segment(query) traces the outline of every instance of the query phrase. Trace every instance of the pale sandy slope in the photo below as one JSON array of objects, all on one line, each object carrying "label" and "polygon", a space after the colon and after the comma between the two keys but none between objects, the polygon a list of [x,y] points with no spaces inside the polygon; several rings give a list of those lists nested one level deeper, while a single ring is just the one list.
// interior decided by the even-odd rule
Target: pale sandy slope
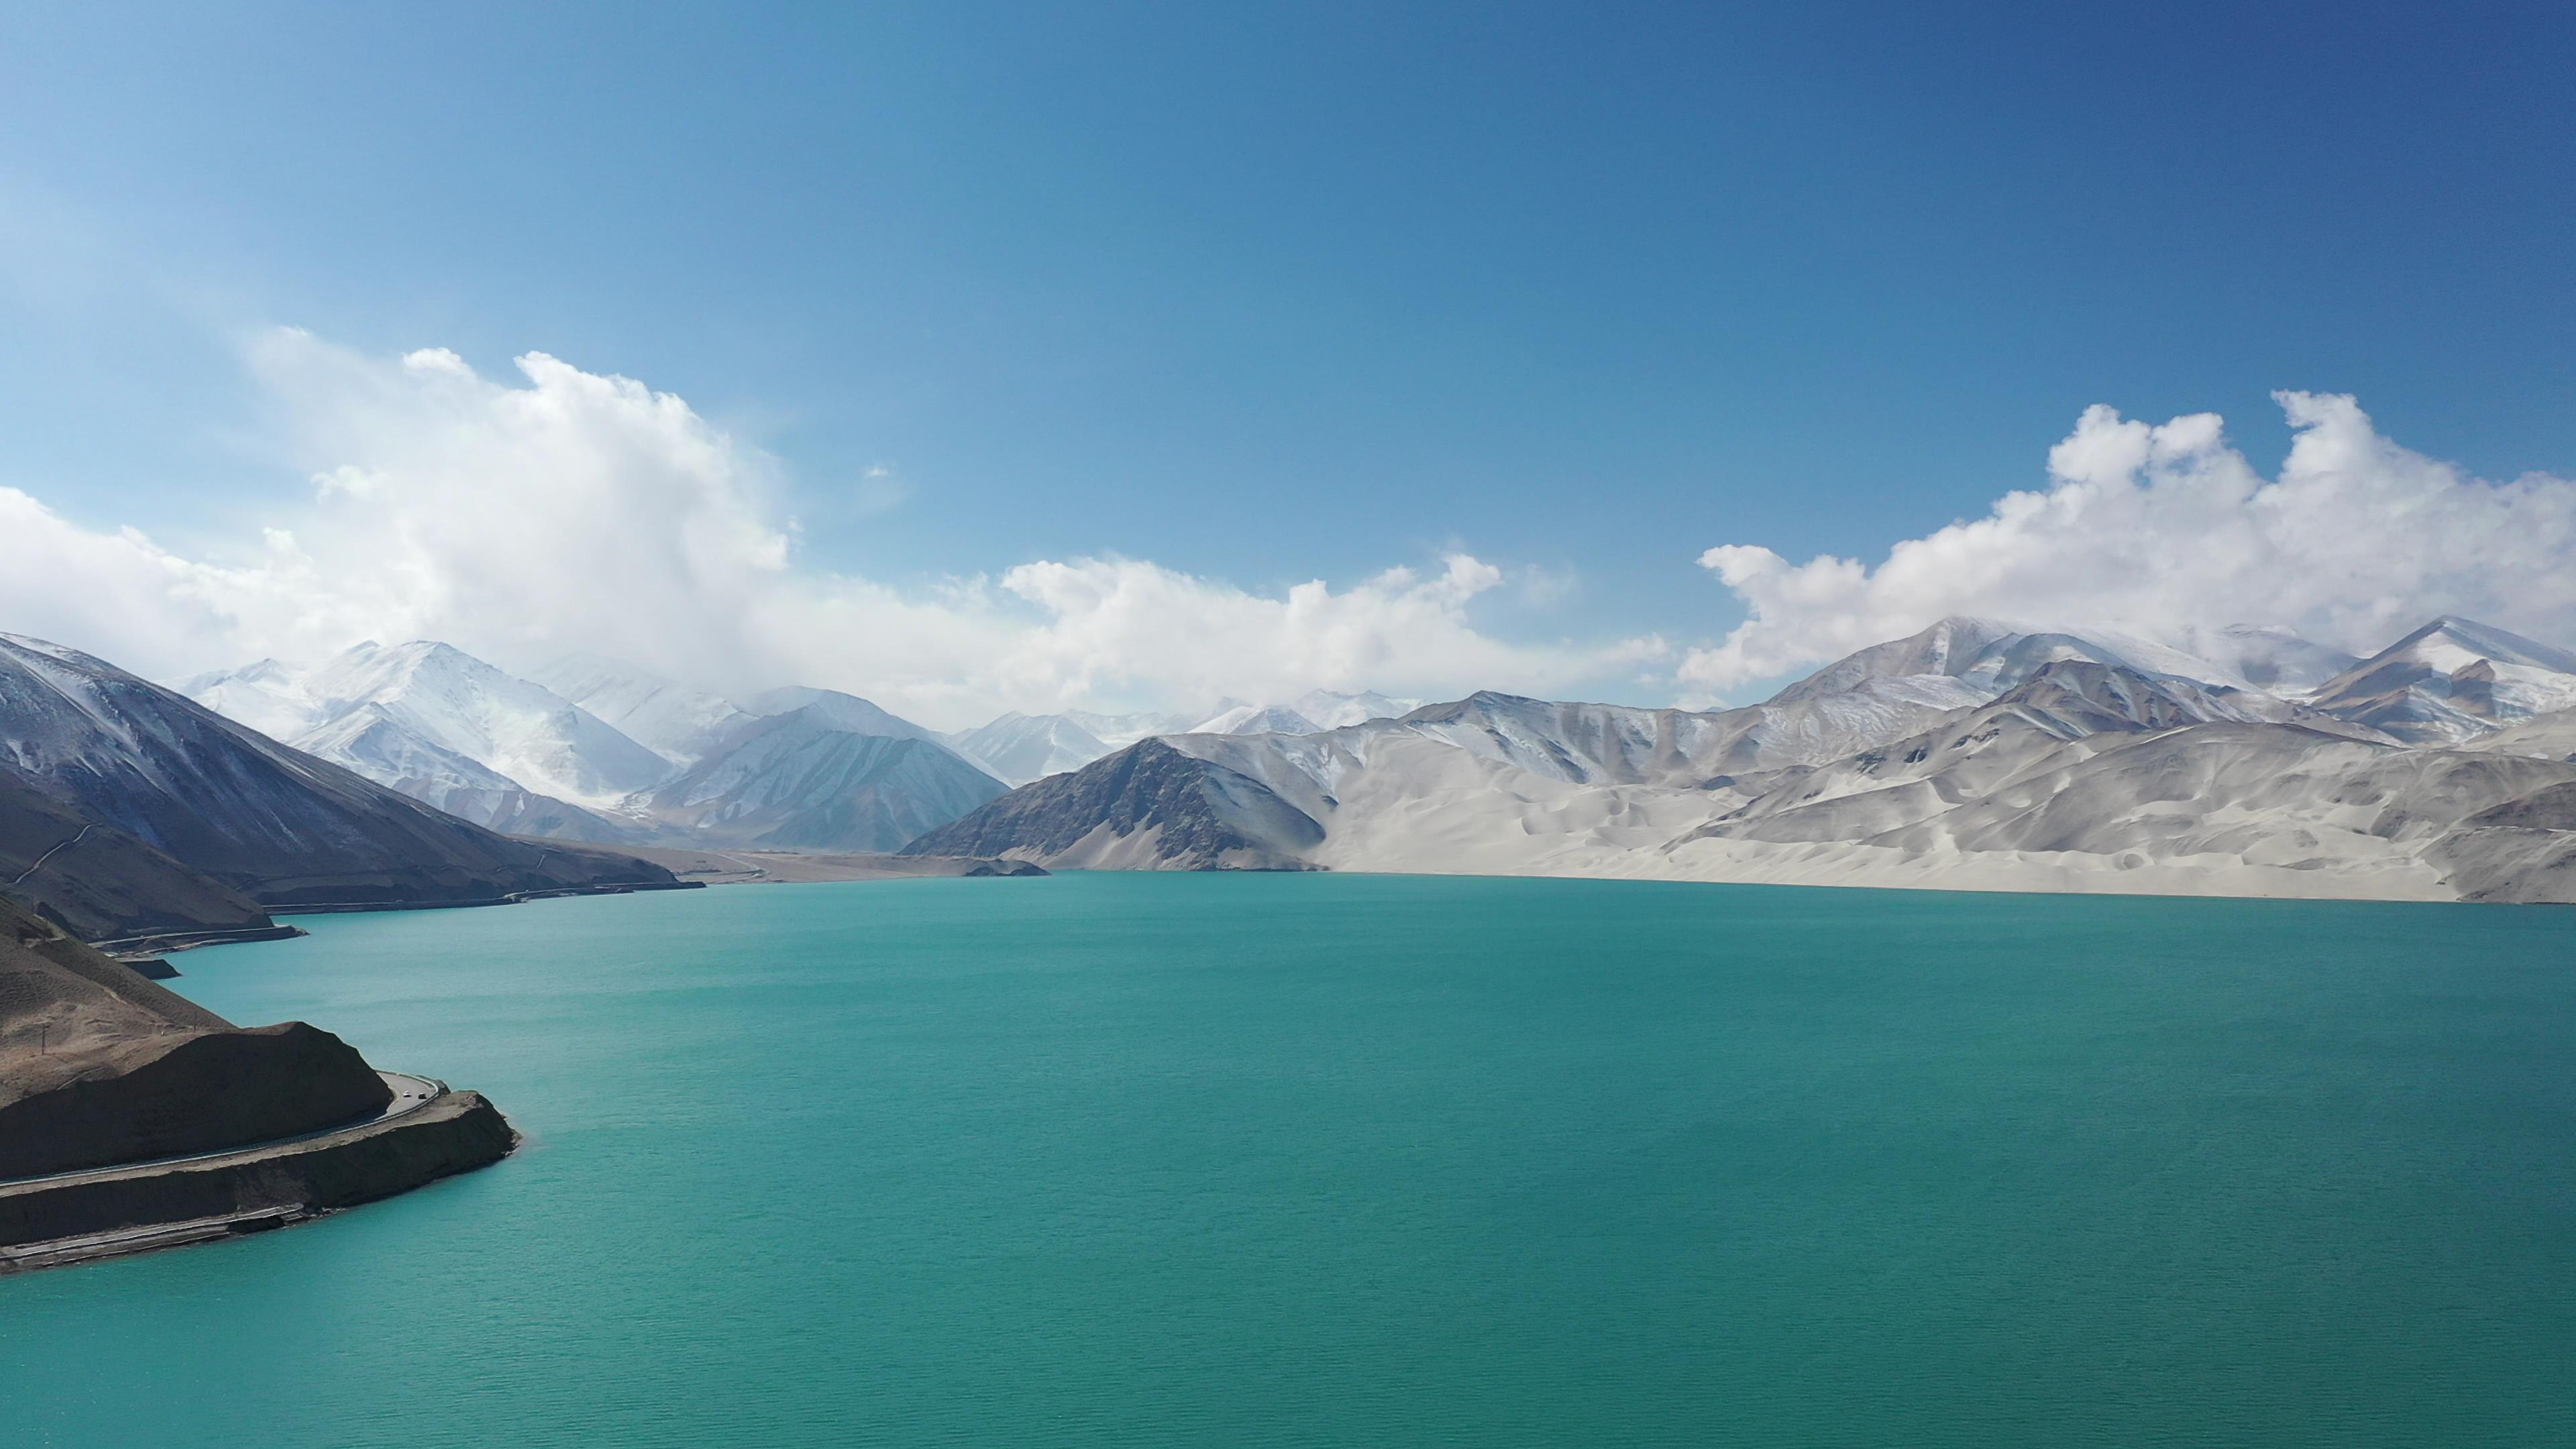
[{"label": "pale sandy slope", "polygon": [[[2239,631],[2225,666],[2130,641],[1956,619],[1857,653],[1759,706],[1703,712],[1544,701],[1490,693],[1328,731],[1175,735],[1029,786],[960,820],[937,837],[944,849],[1077,869],[1325,868],[1348,871],[1554,875],[1956,889],[2439,900],[2576,901],[2576,772],[2554,718],[2499,732],[2481,722],[2477,748],[2417,741],[2246,682],[2322,673],[2338,659],[2279,631]],[[2455,696],[2485,707],[2484,664],[2443,676]],[[2420,661],[2399,660],[2406,678],[2382,694],[2422,684]]]},{"label": "pale sandy slope", "polygon": [[1310,858],[1328,869],[1393,873],[1525,875],[1966,890],[2423,900],[2458,898],[2413,846],[2314,818],[2297,825],[2297,811],[2245,812],[2287,838],[2310,840],[2294,863],[2269,864],[2222,851],[2131,849],[2112,854],[2067,850],[1961,850],[1932,844],[1880,845],[1843,841],[1787,842],[1689,837],[1717,814],[1708,792],[1636,786],[1591,786],[1552,780],[1418,739],[1383,743],[1373,767],[1347,776],[1325,842]]},{"label": "pale sandy slope", "polygon": [[1606,768],[1560,738],[1555,755],[1537,753],[1507,715],[1481,736],[1457,722],[1435,729],[1386,723],[1294,739],[1181,738],[1172,743],[1258,780],[1323,824],[1326,838],[1304,858],[1334,870],[1583,876],[1951,889],[2438,900],[2459,898],[2464,860],[2524,862],[2571,843],[2548,831],[2477,829],[2472,817],[2576,779],[2576,764],[2495,752],[2408,749],[2311,726],[2253,717],[2246,703],[2169,686],[2149,691],[2125,672],[2064,669],[1989,706],[1943,714],[1933,727],[1821,766],[1796,765],[1682,786],[1689,772]]}]

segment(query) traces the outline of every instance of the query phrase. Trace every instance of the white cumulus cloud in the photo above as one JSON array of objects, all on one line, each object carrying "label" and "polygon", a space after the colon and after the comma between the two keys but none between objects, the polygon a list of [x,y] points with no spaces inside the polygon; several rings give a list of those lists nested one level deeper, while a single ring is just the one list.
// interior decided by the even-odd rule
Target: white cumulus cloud
[{"label": "white cumulus cloud", "polygon": [[[852,689],[937,726],[974,724],[1006,708],[1046,710],[1081,704],[1196,704],[1222,694],[1277,699],[1319,686],[1443,694],[1490,686],[1545,691],[1659,658],[1658,641],[1532,647],[1482,633],[1470,618],[1473,602],[1505,581],[1501,570],[1460,551],[1425,573],[1399,568],[1341,589],[1316,580],[1268,595],[1139,559],[1030,560],[989,577],[902,588],[801,561],[778,461],[703,419],[678,397],[534,352],[517,360],[518,379],[489,379],[443,348],[377,358],[284,328],[256,338],[246,356],[281,417],[276,446],[311,487],[224,557],[186,557],[134,529],[86,529],[21,491],[1,489],[0,629],[53,638],[163,678],[266,656],[312,659],[361,639],[439,638],[507,665],[531,667],[572,648],[616,655],[709,687],[740,690],[789,681]],[[860,483],[900,502],[900,478],[873,468]]]},{"label": "white cumulus cloud", "polygon": [[2295,440],[2276,477],[2266,478],[2226,441],[2219,416],[2199,413],[2152,426],[2095,405],[2049,454],[2050,487],[2005,494],[1984,516],[1897,543],[1876,566],[1828,554],[1795,565],[1770,549],[1737,543],[1709,548],[1699,561],[1743,601],[1748,618],[1718,644],[1688,651],[1677,672],[1686,688],[1717,693],[1798,670],[1916,630],[1947,614],[1976,614],[2040,624],[2109,626],[2172,643],[2233,623],[2280,624],[2360,654],[2437,614],[2460,613],[2553,640],[2576,640],[2576,481],[2539,474],[2493,483],[2388,441],[2350,395],[2278,392]]}]

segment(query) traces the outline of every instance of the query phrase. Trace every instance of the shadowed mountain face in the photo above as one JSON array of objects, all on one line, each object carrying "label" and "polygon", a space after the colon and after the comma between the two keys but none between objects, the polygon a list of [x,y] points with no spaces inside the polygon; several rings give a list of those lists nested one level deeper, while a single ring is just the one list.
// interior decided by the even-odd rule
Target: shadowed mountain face
[{"label": "shadowed mountain face", "polygon": [[114,828],[262,907],[482,902],[525,892],[674,883],[668,872],[635,859],[574,845],[536,846],[483,829],[286,746],[91,656],[31,639],[0,634],[0,771],[90,823]]},{"label": "shadowed mountain face", "polygon": [[2374,727],[2411,744],[2446,745],[2470,741],[2509,723],[2576,707],[2576,655],[2473,621],[2445,617],[2421,628],[2321,686],[2310,702],[2323,711]]},{"label": "shadowed mountain face", "polygon": [[1072,773],[1042,779],[916,840],[901,852],[908,855],[1005,857],[1070,868],[1245,869],[1307,869],[1302,855],[1324,839],[1317,821],[1248,776],[1184,753],[1160,739],[1148,739]]},{"label": "shadowed mountain face", "polygon": [[237,1147],[329,1127],[381,1111],[393,1098],[383,1079],[340,1039],[300,1022],[241,1030],[7,903],[0,903],[0,1179]]},{"label": "shadowed mountain face", "polygon": [[941,735],[894,715],[865,699],[838,691],[800,686],[791,686],[762,692],[746,702],[752,714],[765,718],[797,714],[810,723],[855,734],[942,743]]},{"label": "shadowed mountain face", "polygon": [[653,793],[650,808],[669,836],[699,843],[867,852],[890,851],[1004,793],[1004,785],[932,739],[853,730],[852,725],[878,723],[862,701],[817,691],[812,703],[741,726],[688,771]]},{"label": "shadowed mountain face", "polygon": [[257,903],[237,890],[188,867],[125,832],[90,821],[13,773],[0,772],[0,894],[88,941],[162,934],[195,935],[220,932],[251,939],[265,933],[286,934]]}]

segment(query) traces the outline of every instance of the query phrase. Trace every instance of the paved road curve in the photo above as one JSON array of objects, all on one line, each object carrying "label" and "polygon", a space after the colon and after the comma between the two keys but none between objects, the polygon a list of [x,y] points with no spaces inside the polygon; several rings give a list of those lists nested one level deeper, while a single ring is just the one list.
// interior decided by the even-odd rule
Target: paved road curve
[{"label": "paved road curve", "polygon": [[281,1147],[375,1127],[421,1110],[449,1093],[448,1085],[435,1079],[381,1070],[378,1074],[395,1093],[393,1101],[376,1115],[301,1134],[210,1152],[170,1157],[0,1181],[0,1190],[35,1184],[66,1183],[113,1176],[142,1169],[197,1163],[218,1163],[237,1158],[249,1158]]}]

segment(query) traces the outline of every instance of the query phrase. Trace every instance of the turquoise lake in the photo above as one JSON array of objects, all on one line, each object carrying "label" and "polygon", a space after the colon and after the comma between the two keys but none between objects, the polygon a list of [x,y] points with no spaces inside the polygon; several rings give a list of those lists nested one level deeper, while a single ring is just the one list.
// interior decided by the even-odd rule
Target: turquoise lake
[{"label": "turquoise lake", "polygon": [[1904,893],[1593,882],[1343,876],[1067,875],[734,889],[310,920],[311,939],[185,955],[179,988],[239,1022],[310,1018],[391,1066],[487,1091],[530,1140],[495,1169],[266,1237],[0,1281],[0,1443],[72,1446],[1016,1445],[2576,1444],[2576,910]]}]

